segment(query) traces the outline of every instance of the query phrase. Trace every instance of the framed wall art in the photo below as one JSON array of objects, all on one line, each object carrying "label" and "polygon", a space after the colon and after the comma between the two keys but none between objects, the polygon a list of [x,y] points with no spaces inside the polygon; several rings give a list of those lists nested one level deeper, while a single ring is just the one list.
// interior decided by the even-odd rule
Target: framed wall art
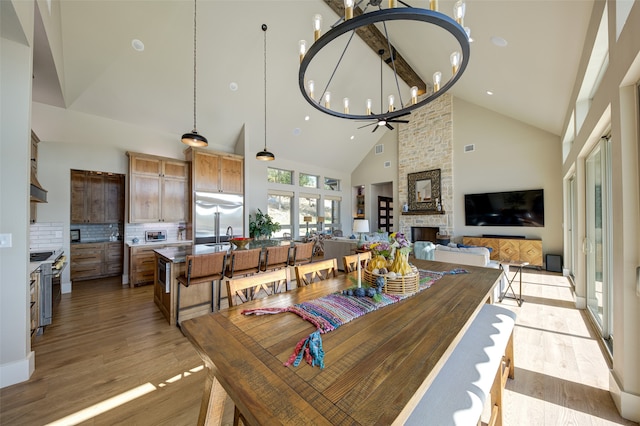
[{"label": "framed wall art", "polygon": [[426,171],[413,173],[408,174],[408,201],[409,213],[434,212],[438,211],[438,206],[441,201],[440,181],[441,169],[435,169]]}]

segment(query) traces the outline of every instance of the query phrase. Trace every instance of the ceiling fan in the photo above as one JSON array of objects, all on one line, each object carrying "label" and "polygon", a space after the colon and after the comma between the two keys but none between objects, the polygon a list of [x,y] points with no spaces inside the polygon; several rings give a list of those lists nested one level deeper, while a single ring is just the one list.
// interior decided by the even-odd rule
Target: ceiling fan
[{"label": "ceiling fan", "polygon": [[[375,125],[372,131],[373,134],[379,127],[386,126],[389,130],[393,130],[395,128],[390,123],[409,123],[409,120],[399,120],[400,117],[406,116],[412,113],[409,111],[399,114],[393,114],[393,111],[389,111],[389,114],[383,115],[382,117],[376,118],[376,122],[357,127],[359,129],[370,126]],[[382,77],[383,69],[383,59],[384,49],[380,49],[378,52],[380,59],[380,111],[383,111],[383,81]],[[392,48],[391,56],[388,61],[393,61],[395,54]],[[394,73],[396,81],[396,85],[398,84],[397,77],[394,66]]]}]

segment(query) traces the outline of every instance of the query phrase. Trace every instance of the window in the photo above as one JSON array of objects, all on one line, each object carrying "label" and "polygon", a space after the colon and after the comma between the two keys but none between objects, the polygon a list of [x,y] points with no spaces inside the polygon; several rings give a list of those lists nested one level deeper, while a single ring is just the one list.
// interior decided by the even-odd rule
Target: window
[{"label": "window", "polygon": [[277,191],[269,191],[268,198],[267,213],[272,217],[274,221],[279,223],[281,227],[280,231],[274,233],[273,237],[278,238],[282,238],[286,232],[291,236],[292,224],[292,205],[293,193],[291,192]]},{"label": "window", "polygon": [[306,174],[304,173],[300,173],[299,182],[300,186],[310,188],[318,188],[318,186],[319,176]]},{"label": "window", "polygon": [[267,171],[267,178],[268,182],[275,183],[288,184],[292,184],[293,180],[293,171],[274,168],[269,167]]},{"label": "window", "polygon": [[338,229],[341,229],[340,216],[340,204],[341,200],[340,197],[325,197],[324,202],[323,210],[324,220],[324,230],[331,231]]},{"label": "window", "polygon": [[340,180],[338,179],[326,177],[324,179],[324,189],[327,190],[339,191],[340,189]]},{"label": "window", "polygon": [[[310,194],[300,194],[299,203],[299,212],[298,216],[299,230],[299,236],[303,236],[316,230],[317,228],[318,202],[318,195]],[[305,222],[305,217],[310,218],[310,222]]]}]

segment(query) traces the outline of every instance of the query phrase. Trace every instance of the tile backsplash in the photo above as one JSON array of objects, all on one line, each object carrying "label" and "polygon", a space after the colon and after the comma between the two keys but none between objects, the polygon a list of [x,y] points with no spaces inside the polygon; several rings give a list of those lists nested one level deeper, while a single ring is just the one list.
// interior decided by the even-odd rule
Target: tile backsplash
[{"label": "tile backsplash", "polygon": [[30,251],[33,251],[49,249],[57,249],[62,248],[64,243],[63,230],[64,230],[63,223],[55,223],[37,222],[30,225]]},{"label": "tile backsplash", "polygon": [[130,243],[136,236],[140,242],[145,242],[145,231],[157,231],[159,230],[167,232],[167,240],[172,241],[179,240],[179,229],[185,227],[185,223],[170,223],[165,222],[161,223],[154,223],[134,224],[128,223],[125,227],[125,242]]},{"label": "tile backsplash", "polygon": [[70,230],[80,230],[81,242],[101,242],[110,240],[110,236],[118,237],[122,241],[124,234],[124,224],[119,224],[116,223],[112,224],[70,224]]}]

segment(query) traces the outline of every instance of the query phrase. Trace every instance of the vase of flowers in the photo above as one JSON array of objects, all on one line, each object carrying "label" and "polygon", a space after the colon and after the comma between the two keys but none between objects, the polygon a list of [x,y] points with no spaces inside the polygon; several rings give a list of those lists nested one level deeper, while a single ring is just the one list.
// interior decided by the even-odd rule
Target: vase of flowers
[{"label": "vase of flowers", "polygon": [[406,275],[414,273],[408,261],[408,256],[411,251],[411,244],[402,233],[397,232],[390,234],[388,241],[382,241],[369,244],[365,244],[364,248],[372,251],[372,259],[368,267],[370,271],[378,270],[378,274],[382,271],[381,275],[392,272],[396,275]]}]

